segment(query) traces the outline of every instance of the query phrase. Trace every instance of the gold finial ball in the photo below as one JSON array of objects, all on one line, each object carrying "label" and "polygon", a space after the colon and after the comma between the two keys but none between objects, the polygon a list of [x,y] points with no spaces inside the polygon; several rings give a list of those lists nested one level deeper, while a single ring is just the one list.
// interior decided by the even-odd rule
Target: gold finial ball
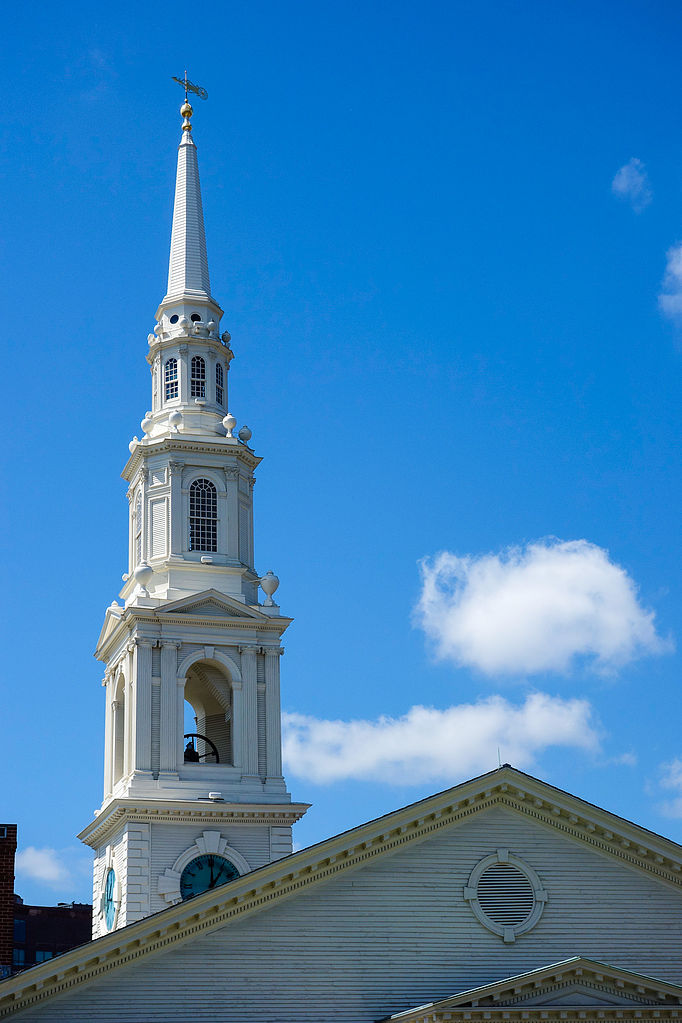
[{"label": "gold finial ball", "polygon": [[180,109],[181,116],[184,118],[190,118],[193,114],[193,109],[191,105],[186,101]]}]

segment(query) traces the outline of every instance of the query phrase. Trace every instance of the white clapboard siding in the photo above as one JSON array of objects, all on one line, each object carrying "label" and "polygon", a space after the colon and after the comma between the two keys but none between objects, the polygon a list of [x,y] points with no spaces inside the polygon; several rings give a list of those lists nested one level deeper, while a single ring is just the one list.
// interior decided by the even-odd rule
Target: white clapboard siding
[{"label": "white clapboard siding", "polygon": [[[682,894],[529,818],[498,807],[426,839],[309,888],[241,921],[116,970],[112,975],[18,1016],[21,1020],[116,1023],[162,1020],[178,1023],[372,1023],[388,1014],[580,954],[618,967],[678,983],[682,980]],[[549,898],[538,926],[509,945],[479,923],[462,894],[475,863],[502,846],[535,868]]]}]

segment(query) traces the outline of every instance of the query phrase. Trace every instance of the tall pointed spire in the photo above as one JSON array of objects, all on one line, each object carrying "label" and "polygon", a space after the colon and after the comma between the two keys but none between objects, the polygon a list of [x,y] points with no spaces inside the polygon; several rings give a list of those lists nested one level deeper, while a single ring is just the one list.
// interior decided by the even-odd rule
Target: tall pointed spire
[{"label": "tall pointed spire", "polygon": [[180,111],[183,117],[182,137],[178,150],[177,168],[167,292],[162,304],[186,298],[211,301],[210,284],[196,146],[192,137],[192,127],[190,121],[193,111],[191,106],[186,100]]}]

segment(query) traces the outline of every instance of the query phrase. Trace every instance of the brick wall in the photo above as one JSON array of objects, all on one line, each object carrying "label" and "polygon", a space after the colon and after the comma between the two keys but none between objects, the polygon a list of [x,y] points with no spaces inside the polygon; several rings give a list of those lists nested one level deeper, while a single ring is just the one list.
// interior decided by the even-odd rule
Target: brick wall
[{"label": "brick wall", "polygon": [[0,824],[0,978],[11,968],[13,947],[14,893],[14,872],[15,854],[17,846],[17,824]]}]

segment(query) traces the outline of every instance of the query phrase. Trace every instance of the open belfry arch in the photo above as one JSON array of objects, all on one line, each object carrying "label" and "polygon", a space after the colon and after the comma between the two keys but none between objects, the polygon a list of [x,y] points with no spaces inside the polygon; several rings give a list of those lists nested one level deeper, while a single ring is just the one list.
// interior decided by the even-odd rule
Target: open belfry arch
[{"label": "open belfry arch", "polygon": [[292,852],[291,826],[308,808],[292,802],[282,775],[280,709],[281,637],[290,623],[273,599],[278,580],[270,571],[263,579],[264,603],[257,602],[261,578],[254,568],[253,511],[254,474],[260,459],[249,445],[252,432],[245,426],[234,436],[235,420],[228,412],[228,374],[233,356],[229,334],[219,328],[223,312],[211,293],[196,149],[191,126],[192,107],[185,101],[178,154],[167,290],[157,311],[155,332],[149,335],[147,359],[152,375],[152,402],[142,422],[143,437],[130,442],[130,456],[122,474],[129,485],[129,562],[119,603],[109,606],[95,654],[105,665],[104,685],[106,694],[104,792],[102,806],[80,836],[95,852],[93,891],[95,937],[145,917],[184,897],[171,873],[179,862],[191,869],[188,849],[208,857],[207,883],[217,883],[218,868],[240,875]]}]

